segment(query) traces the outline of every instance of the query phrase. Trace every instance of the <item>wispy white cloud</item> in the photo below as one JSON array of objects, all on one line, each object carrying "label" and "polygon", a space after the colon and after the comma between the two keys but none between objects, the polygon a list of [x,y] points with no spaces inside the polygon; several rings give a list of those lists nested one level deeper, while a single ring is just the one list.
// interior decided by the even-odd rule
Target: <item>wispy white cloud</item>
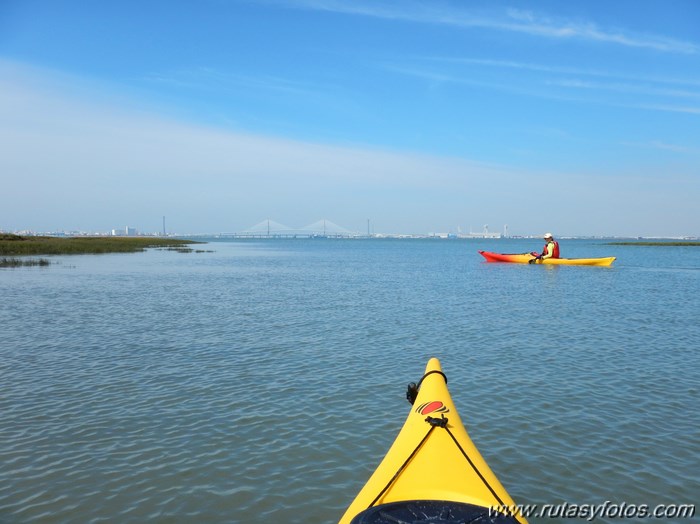
[{"label": "wispy white cloud", "polygon": [[317,86],[283,77],[268,75],[254,76],[228,72],[209,67],[199,67],[192,69],[183,69],[174,71],[153,73],[146,76],[146,80],[152,83],[169,85],[207,91],[222,91],[238,89],[253,90],[262,90],[288,94],[312,96],[317,96],[323,91]]},{"label": "wispy white cloud", "polygon": [[176,209],[181,216],[192,213],[188,221],[195,230],[208,231],[226,228],[213,217],[226,214],[244,228],[252,221],[274,213],[290,222],[303,223],[324,215],[340,223],[348,223],[348,216],[377,217],[394,214],[394,222],[403,223],[411,231],[414,214],[407,204],[430,195],[443,206],[459,210],[472,198],[470,194],[501,179],[503,186],[532,180],[513,170],[466,160],[379,149],[368,146],[342,146],[259,135],[197,125],[151,114],[120,96],[111,101],[103,88],[97,97],[88,96],[89,89],[78,80],[63,76],[59,80],[41,71],[0,63],[0,141],[3,151],[0,162],[4,191],[15,196],[0,209],[0,221],[6,226],[11,221],[23,228],[45,215],[44,221],[72,228],[76,223],[107,221],[101,224],[108,228],[130,216],[172,214],[163,208]]},{"label": "wispy white cloud", "polygon": [[[466,76],[459,76],[452,73],[443,73],[417,67],[386,66],[386,69],[399,74],[420,78],[429,82],[433,86],[452,84],[482,88],[544,99],[566,101],[579,103],[640,109],[645,110],[692,114],[700,114],[700,107],[674,104],[674,98],[700,98],[700,92],[666,89],[630,84],[619,84],[595,82],[578,79],[543,80],[538,83],[527,83],[521,79],[517,82],[482,81]],[[634,94],[665,97],[664,103],[652,103],[632,100],[618,95]],[[587,96],[588,93],[614,92],[619,96],[615,99],[608,96]],[[554,89],[542,89],[547,86]]]},{"label": "wispy white cloud", "polygon": [[523,70],[546,73],[588,77],[597,77],[619,79],[632,81],[693,87],[700,88],[700,78],[682,78],[674,76],[633,75],[615,71],[577,67],[566,67],[541,64],[530,62],[463,57],[451,57],[429,56],[427,57],[418,57],[414,59],[426,62],[472,65],[508,69]]},{"label": "wispy white cloud", "polygon": [[[465,58],[419,57],[412,60],[422,63],[406,65],[389,64],[382,66],[385,70],[426,80],[433,86],[453,84],[483,88],[539,98],[648,110],[693,114],[700,114],[700,107],[686,104],[700,98],[700,82],[692,79],[678,79],[625,75],[596,70],[550,66],[524,62]],[[480,76],[451,67],[447,70],[438,68],[441,63],[472,65],[531,71],[544,74],[530,78],[518,77],[517,81],[511,81],[507,78],[484,80],[477,80]],[[628,95],[637,95],[646,99],[631,99]],[[425,62],[434,67],[426,67]],[[595,94],[601,96],[587,96]]]},{"label": "wispy white cloud", "polygon": [[667,112],[679,113],[683,113],[693,115],[700,115],[700,107],[682,106],[671,105],[665,104],[639,104],[636,106],[631,106],[644,109]]},{"label": "wispy white cloud", "polygon": [[514,9],[508,9],[507,14],[515,22],[498,24],[503,29],[558,39],[578,39],[597,42],[616,44],[622,46],[652,49],[658,51],[691,54],[696,54],[700,50],[700,46],[695,43],[682,41],[668,37],[645,34],[637,34],[619,29],[604,29],[591,22],[577,22],[561,20],[539,15],[531,11],[525,11]]},{"label": "wispy white cloud", "polygon": [[581,89],[607,91],[611,91],[630,94],[631,93],[678,98],[700,98],[700,91],[692,91],[679,89],[663,88],[636,83],[613,83],[597,82],[573,78],[565,79],[549,80],[547,84],[563,87]]},{"label": "wispy white cloud", "polygon": [[661,141],[655,140],[648,142],[623,142],[622,145],[646,149],[658,150],[675,153],[686,155],[700,155],[700,148],[668,143]]},{"label": "wispy white cloud", "polygon": [[[348,229],[362,228],[370,216],[378,231],[422,233],[445,230],[445,217],[458,217],[462,223],[518,224],[518,232],[529,233],[545,227],[540,216],[522,216],[522,204],[539,200],[542,186],[550,188],[560,231],[572,234],[625,234],[624,225],[611,232],[608,220],[591,221],[589,207],[601,204],[601,187],[612,208],[623,199],[639,175],[636,165],[627,169],[628,178],[595,172],[600,184],[590,184],[590,173],[552,172],[542,165],[533,170],[359,145],[345,146],[251,134],[175,120],[145,110],[142,102],[78,79],[10,65],[0,60],[0,164],[4,194],[11,195],[0,209],[0,226],[4,229],[78,229],[107,230],[126,222],[143,230],[159,230],[161,217],[166,214],[172,227],[189,232],[240,231],[266,217],[290,224],[305,224],[324,216]],[[682,169],[661,181],[668,195],[653,191],[634,199],[645,215],[630,219],[631,232],[645,231],[663,217],[648,216],[647,209],[664,207],[666,200],[693,218],[696,202],[685,195],[697,194],[697,178],[687,177],[688,169]]]},{"label": "wispy white cloud", "polygon": [[578,40],[611,44],[635,48],[644,48],[662,52],[689,54],[697,54],[700,50],[699,44],[664,36],[637,33],[620,29],[604,29],[591,22],[571,21],[550,17],[531,11],[515,9],[509,9],[499,13],[492,10],[486,13],[464,8],[464,4],[449,4],[442,2],[419,2],[404,0],[400,1],[370,2],[362,0],[281,0],[277,2],[290,7],[394,20],[468,28],[472,27],[525,34],[532,36],[563,40]]},{"label": "wispy white cloud", "polygon": [[666,143],[658,141],[652,141],[651,146],[656,148],[679,153],[688,154],[696,154],[700,153],[700,149],[696,147],[690,147],[671,144]]}]

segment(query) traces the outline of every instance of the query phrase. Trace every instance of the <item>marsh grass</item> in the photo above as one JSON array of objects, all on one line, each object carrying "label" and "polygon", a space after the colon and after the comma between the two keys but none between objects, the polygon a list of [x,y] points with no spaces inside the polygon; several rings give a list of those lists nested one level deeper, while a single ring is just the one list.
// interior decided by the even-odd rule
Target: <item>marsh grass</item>
[{"label": "marsh grass", "polygon": [[110,253],[127,253],[140,252],[150,248],[157,248],[190,249],[186,245],[198,243],[194,241],[177,239],[152,237],[68,237],[64,238],[50,237],[31,237],[8,234],[0,234],[0,256],[43,255],[99,254]]},{"label": "marsh grass", "polygon": [[0,259],[0,268],[12,268],[30,266],[46,266],[50,265],[49,260],[45,259],[30,259],[8,258],[4,257]]}]

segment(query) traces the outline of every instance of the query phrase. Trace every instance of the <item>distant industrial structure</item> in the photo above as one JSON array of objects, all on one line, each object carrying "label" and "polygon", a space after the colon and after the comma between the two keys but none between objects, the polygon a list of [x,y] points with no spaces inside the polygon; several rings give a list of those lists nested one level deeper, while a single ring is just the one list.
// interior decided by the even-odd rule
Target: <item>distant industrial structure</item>
[{"label": "distant industrial structure", "polygon": [[132,227],[126,226],[125,228],[121,229],[112,229],[111,232],[111,236],[138,236],[138,233],[139,234],[137,229]]},{"label": "distant industrial structure", "polygon": [[490,233],[488,223],[483,228],[482,232],[473,232],[470,225],[469,233],[462,232],[461,227],[457,226],[457,233],[452,233],[432,234],[432,236],[443,238],[464,239],[494,239],[505,238],[508,236],[507,231],[508,226],[504,225],[504,233],[502,234],[498,232],[491,232]]},{"label": "distant industrial structure", "polygon": [[504,226],[504,231],[503,235],[499,232],[490,232],[488,224],[484,224],[482,232],[472,232],[471,226],[468,234],[464,234],[458,233],[457,237],[466,238],[481,238],[485,239],[487,238],[496,239],[504,237],[507,237],[507,225]]}]

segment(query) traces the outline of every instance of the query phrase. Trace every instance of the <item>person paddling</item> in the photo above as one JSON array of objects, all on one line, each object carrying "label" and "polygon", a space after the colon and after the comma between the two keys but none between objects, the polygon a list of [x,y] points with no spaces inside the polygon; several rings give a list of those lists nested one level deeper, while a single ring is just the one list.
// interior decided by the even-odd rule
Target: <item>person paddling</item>
[{"label": "person paddling", "polygon": [[560,258],[560,253],[559,246],[558,242],[554,239],[551,233],[547,233],[544,235],[545,245],[541,254],[535,256],[529,263],[536,263],[539,259],[539,261],[550,258]]}]

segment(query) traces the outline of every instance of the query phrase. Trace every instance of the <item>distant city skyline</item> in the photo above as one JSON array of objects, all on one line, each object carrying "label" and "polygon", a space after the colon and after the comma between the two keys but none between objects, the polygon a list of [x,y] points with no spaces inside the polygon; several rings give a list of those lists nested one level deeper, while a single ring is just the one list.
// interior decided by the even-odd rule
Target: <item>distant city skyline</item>
[{"label": "distant city skyline", "polygon": [[[481,230],[471,227],[466,230],[460,226],[446,231],[433,231],[425,233],[414,233],[378,231],[369,224],[367,230],[349,230],[328,220],[328,226],[322,225],[323,219],[302,227],[293,227],[271,220],[268,228],[262,227],[266,220],[241,231],[229,231],[225,230],[205,232],[179,231],[166,231],[165,227],[162,231],[142,230],[129,226],[107,230],[66,230],[52,229],[44,231],[28,230],[19,230],[11,231],[0,229],[0,233],[8,233],[24,235],[75,236],[158,236],[249,238],[301,238],[323,236],[337,238],[434,238],[475,239],[542,238],[542,232],[511,234],[508,224],[504,224],[502,230],[498,231],[485,224]],[[555,235],[559,238],[613,238],[697,240],[700,236],[694,235]]]},{"label": "distant city skyline", "polygon": [[503,1],[283,0],[175,3],[158,0],[145,3],[24,2],[13,0],[0,3],[0,171],[3,195],[0,229],[8,231],[106,231],[126,223],[142,231],[163,231],[162,216],[168,217],[167,230],[190,234],[241,231],[268,217],[297,227],[326,217],[349,230],[363,232],[369,218],[377,232],[415,234],[508,226],[511,235],[607,236],[692,237],[700,235],[700,47],[697,28],[700,4],[692,0],[646,1],[642,10],[637,1],[533,2],[517,8]]}]

